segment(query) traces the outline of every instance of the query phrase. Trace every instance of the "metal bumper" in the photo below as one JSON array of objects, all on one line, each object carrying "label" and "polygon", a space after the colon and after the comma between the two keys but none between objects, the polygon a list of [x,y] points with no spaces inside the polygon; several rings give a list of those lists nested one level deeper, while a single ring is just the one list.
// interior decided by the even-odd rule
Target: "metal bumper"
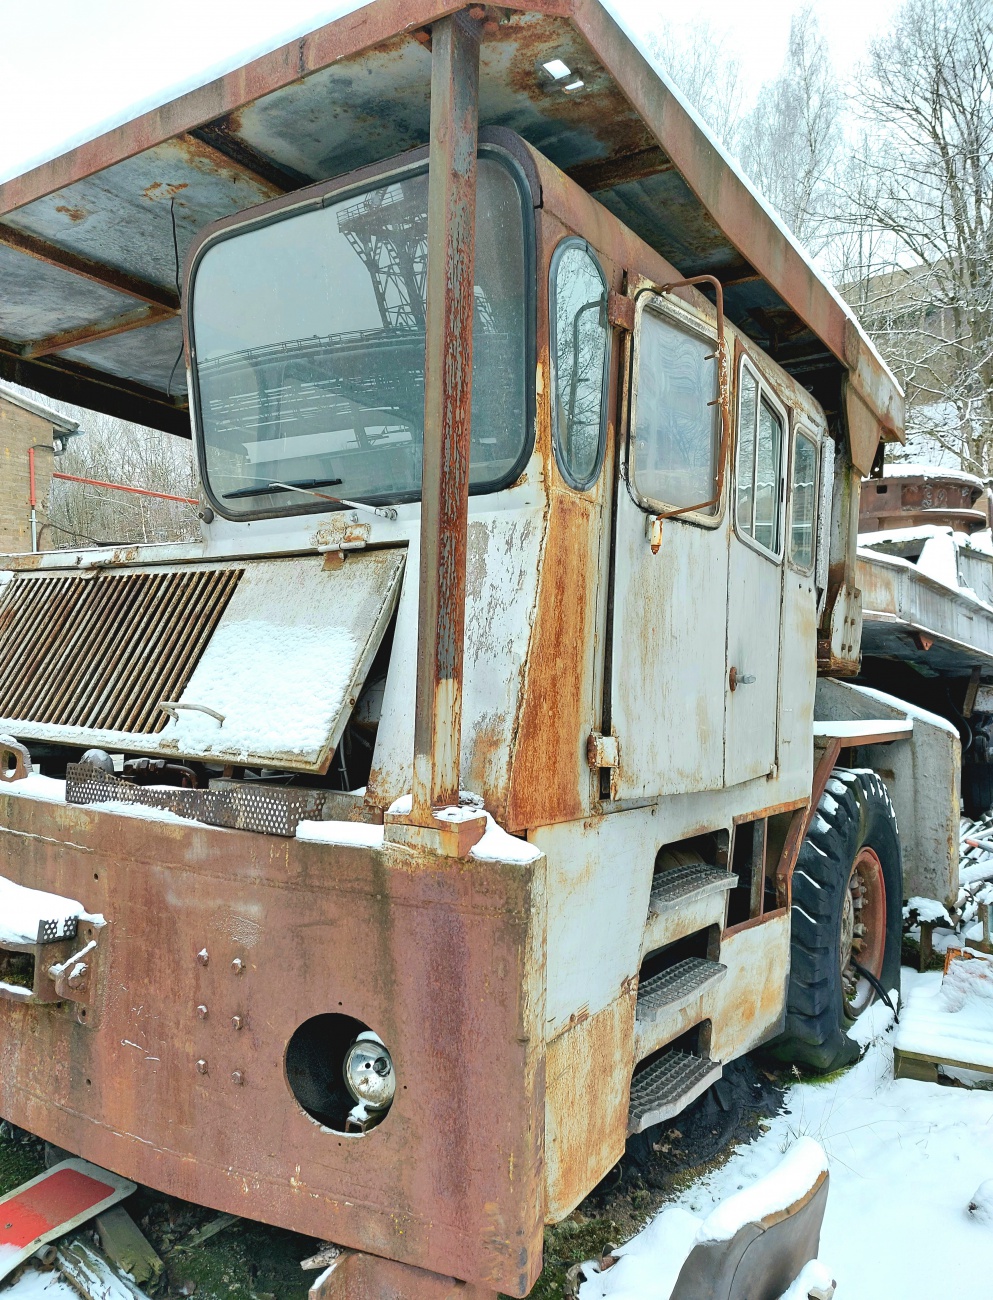
[{"label": "metal bumper", "polygon": [[[544,858],[526,865],[445,858],[407,848],[332,845],[96,811],[0,793],[0,874],[26,886],[74,898],[107,918],[88,1002],[0,1002],[0,1115],[89,1160],[170,1194],[522,1296],[540,1272],[543,1212],[544,1068]],[[374,1027],[392,1050],[397,1076],[397,1097],[384,1122],[365,1136],[347,1136],[322,1127],[297,1104],[287,1082],[283,1058],[293,1030],[314,1015],[342,1012]]]}]

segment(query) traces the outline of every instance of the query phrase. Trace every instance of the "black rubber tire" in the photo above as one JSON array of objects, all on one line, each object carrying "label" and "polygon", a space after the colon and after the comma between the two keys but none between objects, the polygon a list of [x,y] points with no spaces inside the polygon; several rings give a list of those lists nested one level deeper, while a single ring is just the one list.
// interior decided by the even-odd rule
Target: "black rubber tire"
[{"label": "black rubber tire", "polygon": [[977,820],[985,816],[993,806],[993,766],[986,763],[972,763],[964,760],[961,771],[961,788],[964,814],[971,819]]},{"label": "black rubber tire", "polygon": [[882,868],[886,907],[886,922],[881,981],[887,992],[899,986],[902,927],[903,879],[899,834],[894,810],[887,789],[875,772],[834,769],[799,853],[792,880],[791,963],[784,1033],[769,1046],[773,1056],[824,1074],[857,1060],[859,1048],[846,1034],[852,1023],[842,987],[840,955],[843,904],[853,863],[862,847],[874,849]]}]

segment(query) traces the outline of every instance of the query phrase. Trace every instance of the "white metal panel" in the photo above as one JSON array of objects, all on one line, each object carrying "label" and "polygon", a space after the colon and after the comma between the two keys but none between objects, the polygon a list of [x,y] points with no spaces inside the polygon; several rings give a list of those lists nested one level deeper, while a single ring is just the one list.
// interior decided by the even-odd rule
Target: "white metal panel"
[{"label": "white metal panel", "polygon": [[778,699],[780,666],[781,564],[731,536],[727,612],[727,669],[736,668],[738,683],[736,691],[726,690],[726,742],[724,772],[725,782],[730,785],[773,771],[777,761]]},{"label": "white metal panel", "polygon": [[[480,795],[498,816],[506,791],[513,733],[517,718],[522,679],[537,597],[539,564],[543,535],[543,509],[537,502],[527,501],[518,508],[474,510],[471,500],[467,547],[466,627],[462,716],[462,787]],[[369,787],[369,799],[385,806],[411,789],[417,633],[418,543],[411,543],[397,618],[395,637]]]},{"label": "white metal panel", "polygon": [[160,749],[232,762],[263,763],[319,769],[327,762],[342,733],[395,606],[405,559],[403,549],[351,554],[339,569],[325,570],[321,557],[266,561],[248,565],[179,702],[211,709],[225,717],[223,723],[188,706],[160,732]]},{"label": "white metal panel", "polygon": [[618,502],[611,696],[611,726],[619,740],[620,768],[617,777],[617,798],[626,799],[718,788],[722,784],[724,759],[725,623],[728,596],[726,523],[713,529],[678,518],[664,521],[660,551],[653,555],[646,533],[647,515],[634,504],[621,483]]},{"label": "white metal panel", "polygon": [[637,975],[641,960],[642,936],[647,918],[656,851],[665,832],[653,808],[615,813],[598,821],[561,824],[532,832],[529,840],[547,856],[546,1011],[546,1038],[552,1039],[579,1019],[594,1016],[622,995],[625,983]]}]

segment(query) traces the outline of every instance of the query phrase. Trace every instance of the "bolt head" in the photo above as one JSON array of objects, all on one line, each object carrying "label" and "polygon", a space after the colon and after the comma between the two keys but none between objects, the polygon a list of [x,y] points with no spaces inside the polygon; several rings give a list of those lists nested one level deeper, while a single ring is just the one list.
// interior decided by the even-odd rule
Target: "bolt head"
[{"label": "bolt head", "polygon": [[244,1022],[242,1017],[238,1015],[234,1015],[231,1019],[231,1025],[234,1030],[242,1030]]},{"label": "bolt head", "polygon": [[234,1084],[240,1086],[244,1084],[244,1075],[242,1071],[238,1070],[232,1072],[231,1079]]},{"label": "bolt head", "polygon": [[197,954],[197,962],[202,966],[207,967],[209,960],[209,954],[206,948],[202,948]]},{"label": "bolt head", "polygon": [[202,1004],[196,1007],[196,1013],[199,1019],[203,1020],[207,1018],[208,1014],[208,1007]]},{"label": "bolt head", "polygon": [[231,964],[231,968],[234,974],[238,975],[244,972],[245,968],[245,962],[240,958],[235,958]]},{"label": "bolt head", "polygon": [[196,1063],[196,1070],[201,1075],[206,1075],[208,1072],[208,1064],[206,1060],[201,1058]]}]

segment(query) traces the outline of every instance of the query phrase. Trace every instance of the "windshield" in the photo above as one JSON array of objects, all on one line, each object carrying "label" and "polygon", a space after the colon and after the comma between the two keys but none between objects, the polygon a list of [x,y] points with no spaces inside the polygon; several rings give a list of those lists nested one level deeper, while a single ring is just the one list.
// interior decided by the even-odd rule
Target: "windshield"
[{"label": "windshield", "polygon": [[[204,470],[211,496],[229,516],[330,508],[307,488],[332,498],[392,501],[419,497],[423,440],[427,175],[424,171],[360,195],[289,215],[207,246],[194,272],[191,326]],[[526,266],[522,198],[513,174],[493,158],[482,157],[478,169],[470,486],[476,492],[500,488],[519,474],[527,448],[526,357]]]}]

